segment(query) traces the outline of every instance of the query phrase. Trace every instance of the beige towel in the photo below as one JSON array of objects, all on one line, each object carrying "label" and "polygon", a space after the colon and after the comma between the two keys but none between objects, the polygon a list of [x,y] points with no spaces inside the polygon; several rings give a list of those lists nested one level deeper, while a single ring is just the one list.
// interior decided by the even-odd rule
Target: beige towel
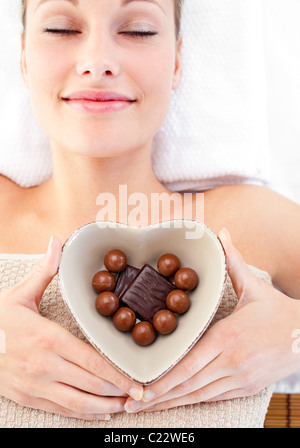
[{"label": "beige towel", "polygon": [[[111,420],[106,422],[96,421],[88,421],[72,418],[68,418],[58,415],[23,407],[8,399],[0,396],[0,428],[123,428],[249,428],[262,428],[272,392],[272,388],[267,388],[254,396],[212,403],[201,403],[193,405],[179,407],[168,411],[147,413],[128,414],[124,412],[112,416]],[[62,325],[78,337],[85,340],[74,319],[70,314],[64,303],[60,293],[57,275],[45,291],[40,307],[40,311],[42,315]],[[0,255],[0,289],[8,289],[12,287],[26,275],[37,261],[39,256]],[[237,301],[230,279],[228,277],[223,299],[212,324],[232,312]],[[271,283],[270,277],[267,273],[251,267],[254,273],[265,281]]]}]

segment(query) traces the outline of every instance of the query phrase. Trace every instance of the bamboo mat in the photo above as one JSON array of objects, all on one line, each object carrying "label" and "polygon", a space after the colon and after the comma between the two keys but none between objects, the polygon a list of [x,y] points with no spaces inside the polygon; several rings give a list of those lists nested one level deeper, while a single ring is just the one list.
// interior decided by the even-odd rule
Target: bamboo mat
[{"label": "bamboo mat", "polygon": [[300,428],[300,394],[273,394],[268,410],[265,421],[265,428]]}]

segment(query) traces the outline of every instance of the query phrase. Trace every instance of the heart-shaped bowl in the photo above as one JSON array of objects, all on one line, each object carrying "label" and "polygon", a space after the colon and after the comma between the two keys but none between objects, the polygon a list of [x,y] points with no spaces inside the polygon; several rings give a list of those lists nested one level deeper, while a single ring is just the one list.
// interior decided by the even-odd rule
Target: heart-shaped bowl
[{"label": "heart-shaped bowl", "polygon": [[[189,220],[173,220],[145,227],[135,227],[113,222],[94,222],[81,227],[72,234],[64,244],[58,273],[60,290],[64,301],[77,322],[81,330],[88,340],[111,364],[125,375],[143,385],[150,384],[159,379],[178,363],[195,344],[204,333],[215,314],[221,301],[227,277],[226,256],[222,245],[216,234],[204,224]],[[166,253],[176,254],[181,262],[181,267],[190,267],[197,272],[199,279],[198,286],[189,293],[191,306],[185,314],[178,316],[178,326],[170,335],[158,335],[155,341],[149,346],[140,346],[135,343],[131,333],[123,333],[115,328],[110,317],[101,316],[94,307],[97,294],[92,287],[92,278],[97,271],[104,269],[104,256],[111,249],[120,249],[126,253],[128,264],[140,268],[147,263],[157,270],[157,262],[160,256]]]}]

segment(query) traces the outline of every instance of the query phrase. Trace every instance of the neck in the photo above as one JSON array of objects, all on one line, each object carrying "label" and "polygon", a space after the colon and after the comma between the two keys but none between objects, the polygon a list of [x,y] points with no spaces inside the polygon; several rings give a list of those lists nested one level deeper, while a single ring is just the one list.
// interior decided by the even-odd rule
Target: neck
[{"label": "neck", "polygon": [[45,216],[54,216],[55,220],[64,223],[66,229],[77,227],[89,222],[104,219],[106,210],[106,219],[122,222],[127,221],[129,210],[124,202],[126,195],[131,201],[143,198],[145,203],[151,204],[151,194],[156,193],[163,193],[172,194],[157,179],[153,171],[151,161],[151,146],[128,153],[109,158],[97,158],[59,149],[52,146],[53,174],[39,189],[40,198],[42,198],[42,207]]}]

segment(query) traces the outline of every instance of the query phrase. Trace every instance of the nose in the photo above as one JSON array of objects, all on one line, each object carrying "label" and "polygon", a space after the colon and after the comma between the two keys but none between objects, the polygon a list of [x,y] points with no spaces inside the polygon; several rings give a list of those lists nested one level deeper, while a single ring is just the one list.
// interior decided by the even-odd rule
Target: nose
[{"label": "nose", "polygon": [[94,79],[100,79],[104,77],[114,77],[118,75],[120,71],[120,65],[118,61],[116,48],[114,48],[113,39],[106,33],[96,30],[89,33],[83,41],[83,43],[81,47],[77,65],[77,73],[81,76],[88,76]]}]

